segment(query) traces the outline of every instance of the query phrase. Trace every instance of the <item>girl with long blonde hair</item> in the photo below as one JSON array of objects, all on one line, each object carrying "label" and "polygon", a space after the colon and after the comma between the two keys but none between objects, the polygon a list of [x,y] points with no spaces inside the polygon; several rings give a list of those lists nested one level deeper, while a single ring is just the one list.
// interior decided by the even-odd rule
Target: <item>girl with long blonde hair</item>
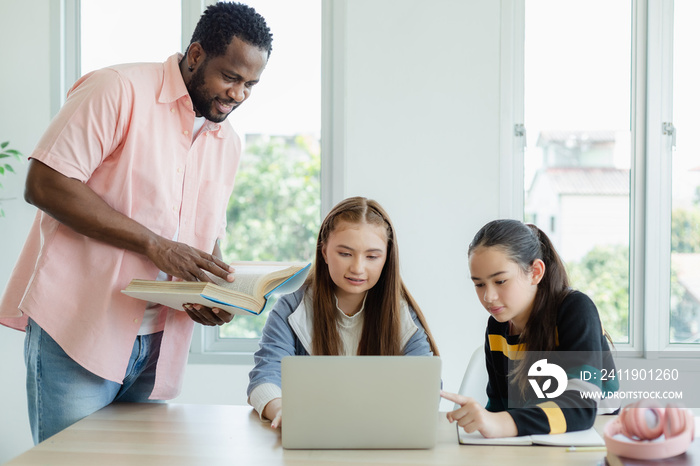
[{"label": "girl with long blonde hair", "polygon": [[255,355],[255,367],[251,372],[248,390],[249,402],[263,418],[271,419],[273,428],[281,424],[281,358],[292,355],[439,355],[423,313],[407,289],[400,275],[398,248],[395,229],[386,211],[375,201],[360,197],[352,197],[341,202],[333,208],[323,221],[318,238],[314,265],[304,285],[296,292],[282,297],[272,310],[263,330],[259,349]]}]

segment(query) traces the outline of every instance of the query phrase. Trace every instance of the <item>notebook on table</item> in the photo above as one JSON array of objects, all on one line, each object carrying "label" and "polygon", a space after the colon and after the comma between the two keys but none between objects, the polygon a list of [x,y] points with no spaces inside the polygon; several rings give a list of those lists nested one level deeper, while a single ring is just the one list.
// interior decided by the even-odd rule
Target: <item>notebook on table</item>
[{"label": "notebook on table", "polygon": [[550,434],[534,435],[513,437],[485,438],[478,432],[468,433],[461,428],[457,426],[459,443],[463,445],[536,445],[555,446],[578,447],[604,447],[605,443],[603,439],[593,426],[586,430],[569,432],[558,434]]},{"label": "notebook on table", "polygon": [[282,359],[282,383],[283,401],[281,434],[283,447],[290,449],[420,449],[431,448],[435,446],[439,411],[441,380],[441,361],[439,357],[389,356],[289,356]]}]

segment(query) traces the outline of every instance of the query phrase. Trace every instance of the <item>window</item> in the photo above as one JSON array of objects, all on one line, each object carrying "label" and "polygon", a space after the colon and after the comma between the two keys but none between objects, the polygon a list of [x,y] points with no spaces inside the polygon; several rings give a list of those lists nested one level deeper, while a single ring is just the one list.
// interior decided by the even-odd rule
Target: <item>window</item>
[{"label": "window", "polygon": [[[321,0],[290,2],[286,0],[246,0],[247,4],[263,15],[273,34],[273,48],[270,60],[251,98],[255,105],[245,105],[229,117],[243,141],[243,152],[234,190],[227,212],[228,222],[227,238],[221,245],[224,258],[227,262],[246,260],[263,261],[310,261],[314,258],[316,241],[321,219],[321,162],[320,147],[321,125]],[[201,341],[194,338],[192,353],[234,353],[233,360],[247,361],[258,346],[258,341],[269,312],[257,317],[237,317],[230,323],[220,327],[202,328]]]},{"label": "window", "polygon": [[525,0],[524,74],[524,119],[529,141],[524,157],[525,219],[551,219],[548,223],[537,224],[553,241],[566,264],[573,286],[588,294],[596,302],[606,327],[616,342],[628,342],[630,201],[631,134],[630,127],[631,7],[630,1],[589,0],[563,2],[556,0]]},{"label": "window", "polygon": [[512,106],[504,112],[503,152],[504,162],[518,167],[502,174],[502,182],[513,185],[512,208],[504,201],[502,216],[522,217],[529,222],[552,217],[549,225],[537,225],[549,234],[566,263],[573,286],[589,294],[597,304],[604,324],[620,348],[638,351],[687,350],[700,341],[700,159],[692,128],[700,122],[693,105],[700,100],[693,48],[700,38],[695,22],[700,18],[700,6],[692,0],[598,0],[592,1],[516,0],[503,2],[503,24],[515,26],[504,32],[502,50],[512,73],[504,73],[504,97],[512,96]]},{"label": "window", "polygon": [[121,0],[117,2],[106,2],[102,0],[80,0],[80,75],[93,70],[120,63],[143,62],[161,62],[181,48],[181,6],[179,0]]},{"label": "window", "polygon": [[700,90],[698,86],[700,75],[697,64],[696,44],[700,43],[700,32],[697,27],[697,21],[700,17],[700,4],[694,0],[674,0],[673,47],[673,119],[665,127],[671,134],[671,183],[672,209],[671,213],[670,334],[670,343],[700,343],[700,155],[700,141],[693,137],[694,129],[700,126],[700,118],[695,107],[700,100]]},{"label": "window", "polygon": [[54,30],[51,57],[57,62],[52,65],[52,93],[51,111],[54,116],[63,104],[68,90],[79,77],[90,71],[114,64],[133,62],[161,62],[181,48],[182,36],[182,10],[194,0],[150,0],[146,2],[137,0],[125,0],[118,2],[107,2],[99,0],[66,0],[59,2],[51,2],[51,25]]}]

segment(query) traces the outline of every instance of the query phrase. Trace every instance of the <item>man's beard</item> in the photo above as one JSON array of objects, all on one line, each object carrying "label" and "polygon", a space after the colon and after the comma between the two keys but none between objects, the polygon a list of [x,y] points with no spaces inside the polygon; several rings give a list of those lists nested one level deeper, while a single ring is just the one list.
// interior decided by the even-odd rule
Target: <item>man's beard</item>
[{"label": "man's beard", "polygon": [[205,87],[204,76],[204,72],[206,65],[200,67],[193,73],[187,88],[195,111],[208,120],[217,123],[223,122],[231,112],[225,114],[217,113],[213,113],[213,103],[215,99],[209,96]]}]

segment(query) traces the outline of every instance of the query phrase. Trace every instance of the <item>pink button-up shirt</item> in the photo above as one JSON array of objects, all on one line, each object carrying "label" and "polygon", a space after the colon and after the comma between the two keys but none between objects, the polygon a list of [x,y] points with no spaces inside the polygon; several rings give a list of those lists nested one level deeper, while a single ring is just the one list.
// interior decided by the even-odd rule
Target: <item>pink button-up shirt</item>
[{"label": "pink button-up shirt", "polygon": [[[191,141],[195,114],[178,66],[180,55],[176,53],[164,63],[120,65],[87,74],[74,85],[64,106],[52,122],[31,156],[63,174],[86,183],[113,208],[168,239],[178,233],[178,240],[211,253],[225,230],[225,214],[240,156],[240,139],[228,123],[218,124],[207,121],[196,141]],[[0,304],[0,324],[24,330],[28,315],[54,338],[70,357],[90,371],[106,379],[122,383],[131,351],[144,314],[145,302],[123,295],[120,291],[134,278],[155,279],[159,271],[146,257],[82,236],[39,210]],[[174,398],[179,392],[194,325],[185,312],[168,310],[152,399]]]}]

